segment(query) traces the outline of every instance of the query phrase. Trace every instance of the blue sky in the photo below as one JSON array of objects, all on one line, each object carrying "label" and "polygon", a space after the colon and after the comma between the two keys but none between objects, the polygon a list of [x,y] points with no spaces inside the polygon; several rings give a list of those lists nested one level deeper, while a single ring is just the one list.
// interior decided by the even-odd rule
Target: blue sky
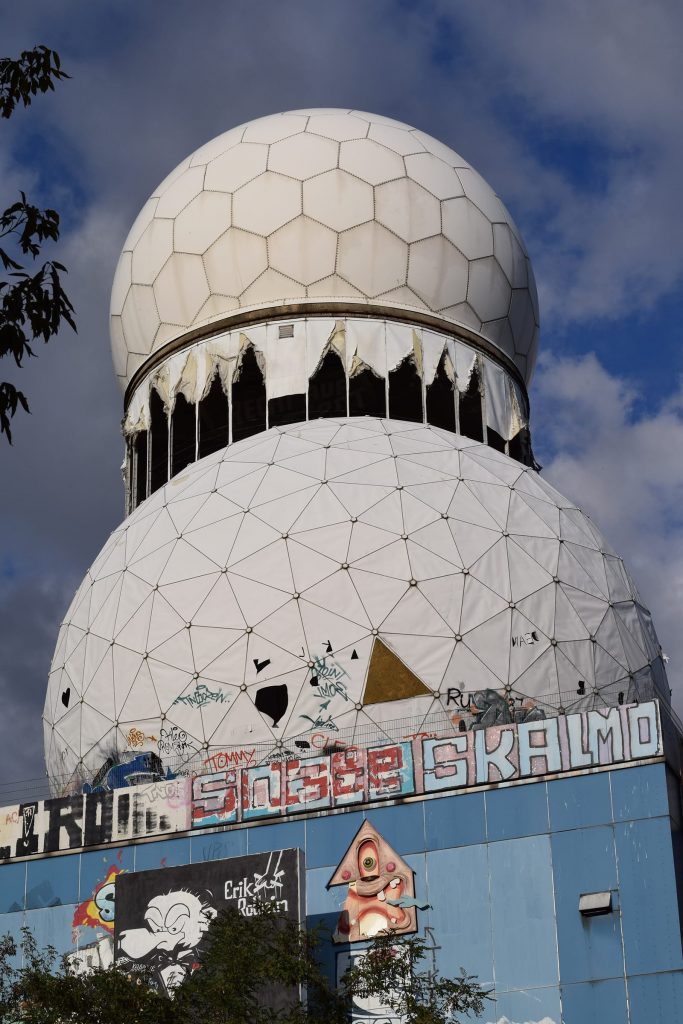
[{"label": "blue sky", "polygon": [[630,566],[655,617],[679,711],[683,711],[683,632],[679,627],[683,598],[683,243],[679,194],[683,178],[682,63],[683,8],[673,0],[569,0],[565,3],[439,0],[258,0],[168,0],[64,1],[58,5],[39,0],[15,7],[3,22],[3,54],[12,55],[40,41],[58,49],[72,80],[0,126],[0,203],[4,209],[24,187],[35,202],[58,207],[64,222],[58,255],[69,268],[69,288],[78,315],[78,338],[65,331],[17,375],[6,365],[0,373],[21,382],[31,401],[33,415],[16,420],[14,448],[0,447],[2,489],[0,547],[0,696],[2,703],[0,781],[42,775],[41,709],[57,627],[83,574],[123,512],[120,423],[122,406],[110,363],[107,322],[109,291],[119,250],[134,216],[155,185],[191,150],[238,122],[278,110],[312,106],[354,107],[384,113],[428,131],[461,152],[497,189],[522,229],[533,261],[540,291],[543,353],[531,393],[536,450],[548,478],[589,512]]}]

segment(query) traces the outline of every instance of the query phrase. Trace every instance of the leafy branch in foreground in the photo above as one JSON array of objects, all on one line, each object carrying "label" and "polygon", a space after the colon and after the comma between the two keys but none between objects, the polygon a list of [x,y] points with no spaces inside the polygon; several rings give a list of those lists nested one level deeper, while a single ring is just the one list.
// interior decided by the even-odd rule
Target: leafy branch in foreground
[{"label": "leafy branch in foreground", "polygon": [[[60,219],[56,211],[49,209],[41,210],[28,202],[25,193],[20,192],[21,198],[0,215],[0,262],[9,279],[0,279],[0,358],[11,355],[17,366],[21,366],[24,356],[34,356],[30,342],[37,337],[47,342],[58,331],[63,321],[76,330],[72,305],[62,286],[60,275],[67,272],[60,262],[48,261],[29,271],[17,258],[18,254],[36,261],[44,241],[58,241]],[[38,93],[54,89],[54,82],[70,77],[61,69],[59,55],[41,44],[30,51],[23,51],[19,59],[0,58],[0,115],[8,119],[20,102],[27,108]],[[11,444],[10,422],[20,405],[28,413],[29,407],[25,395],[9,382],[0,382],[0,434],[4,433]],[[10,243],[13,247],[12,253],[7,247]]]},{"label": "leafy branch in foreground", "polygon": [[29,930],[22,931],[23,967],[15,966],[16,947],[9,935],[0,941],[0,1024],[54,1024],[55,1020],[72,1024],[120,1024],[121,1019],[143,1024],[349,1024],[355,999],[373,999],[406,1024],[464,1024],[465,1017],[483,1011],[487,995],[473,977],[464,974],[453,980],[439,976],[437,972],[419,969],[431,951],[422,939],[380,935],[361,953],[336,989],[319,963],[324,934],[318,929],[306,930],[265,904],[255,916],[245,917],[235,909],[226,910],[212,923],[198,958],[198,969],[186,973],[169,999],[153,969],[116,965],[106,969],[76,969],[67,956],[60,959],[53,948],[40,952]]},{"label": "leafy branch in foreground", "polygon": [[62,70],[59,54],[41,44],[30,50],[23,51],[18,59],[0,58],[0,117],[9,118],[18,104],[23,103],[24,107],[29,106],[36,94],[54,90],[54,82],[71,77]]},{"label": "leafy branch in foreground", "polygon": [[343,978],[343,986],[351,995],[365,999],[373,998],[390,1008],[404,1024],[457,1024],[466,1016],[482,1012],[489,997],[473,976],[462,971],[457,979],[444,978],[434,970],[419,970],[430,953],[430,947],[419,937],[401,938],[385,933],[376,937],[364,956],[359,957]]}]

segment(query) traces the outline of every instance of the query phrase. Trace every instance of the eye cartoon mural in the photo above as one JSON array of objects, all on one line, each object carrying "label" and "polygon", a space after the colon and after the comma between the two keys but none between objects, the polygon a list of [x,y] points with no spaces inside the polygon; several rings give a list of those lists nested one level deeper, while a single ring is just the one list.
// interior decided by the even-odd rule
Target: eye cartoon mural
[{"label": "eye cartoon mural", "polygon": [[348,892],[333,937],[336,943],[364,941],[382,932],[405,934],[417,931],[417,909],[427,909],[428,904],[421,905],[415,898],[414,873],[407,863],[399,856],[366,818],[329,882],[328,887],[348,885]]},{"label": "eye cartoon mural", "polygon": [[137,872],[121,876],[117,881],[115,931],[115,957],[117,965],[130,972],[146,970],[151,971],[160,989],[169,994],[191,973],[200,966],[202,943],[212,923],[221,911],[231,906],[245,916],[256,915],[260,903],[273,902],[279,911],[298,920],[303,917],[303,854],[297,850],[284,850],[189,865]]}]

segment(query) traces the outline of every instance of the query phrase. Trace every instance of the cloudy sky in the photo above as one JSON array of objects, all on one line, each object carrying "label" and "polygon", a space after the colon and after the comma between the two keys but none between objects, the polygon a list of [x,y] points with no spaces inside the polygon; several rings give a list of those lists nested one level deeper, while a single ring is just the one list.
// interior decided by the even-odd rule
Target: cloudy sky
[{"label": "cloudy sky", "polygon": [[14,6],[3,22],[2,55],[14,56],[40,42],[59,50],[72,79],[0,127],[0,209],[23,187],[34,202],[58,208],[64,222],[58,257],[69,267],[69,291],[77,311],[79,337],[65,331],[17,374],[2,365],[0,376],[20,383],[30,399],[33,414],[15,419],[15,446],[0,442],[0,782],[42,775],[41,710],[57,627],[87,567],[123,514],[121,404],[111,365],[107,323],[110,284],[120,248],[138,208],[166,173],[195,147],[236,124],[278,110],[314,106],[356,107],[396,117],[433,134],[463,154],[500,193],[525,235],[540,287],[543,354],[531,394],[536,452],[549,479],[591,514],[631,568],[655,618],[679,712],[683,713],[683,372],[683,245],[679,193],[683,179],[683,133],[681,124],[683,7],[674,0],[526,0],[525,4],[493,0],[200,0],[119,0],[43,2]]}]

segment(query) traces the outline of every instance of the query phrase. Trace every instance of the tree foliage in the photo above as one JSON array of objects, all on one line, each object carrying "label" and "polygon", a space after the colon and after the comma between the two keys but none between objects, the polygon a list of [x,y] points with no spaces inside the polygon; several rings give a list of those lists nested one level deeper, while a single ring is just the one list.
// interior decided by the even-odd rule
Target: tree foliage
[{"label": "tree foliage", "polygon": [[51,948],[40,952],[29,930],[23,932],[23,967],[13,965],[18,950],[10,936],[0,940],[0,1024],[119,1024],[124,1020],[144,1024],[348,1024],[354,998],[374,997],[407,1024],[463,1024],[467,1015],[482,1011],[487,996],[473,977],[464,974],[454,980],[441,977],[435,970],[421,970],[430,950],[421,939],[380,935],[346,973],[338,989],[329,982],[318,960],[324,938],[320,930],[307,930],[264,905],[255,917],[243,917],[236,909],[223,912],[211,926],[198,968],[184,980],[170,999],[156,988],[152,975],[142,971],[131,974],[116,967],[79,972]]},{"label": "tree foliage", "polygon": [[478,1014],[483,1011],[487,996],[474,977],[462,971],[457,979],[444,978],[434,969],[419,969],[429,962],[430,949],[422,938],[414,937],[397,940],[394,936],[385,933],[376,937],[367,953],[352,966],[345,976],[343,984],[349,993],[362,998],[373,997],[390,1008],[404,1024],[454,1024],[473,1013]]},{"label": "tree foliage", "polygon": [[[20,199],[0,214],[0,261],[4,275],[0,280],[0,357],[11,356],[18,367],[26,356],[34,356],[30,342],[39,337],[46,343],[58,331],[63,321],[76,330],[72,305],[62,286],[61,276],[67,269],[54,259],[37,264],[43,243],[58,241],[60,220],[58,213],[51,209],[42,210],[28,202],[25,192],[20,192]],[[0,58],[0,115],[8,119],[19,104],[28,107],[36,95],[54,89],[55,82],[69,77],[61,68],[58,54],[41,44],[30,51],[23,51],[19,59]],[[19,407],[29,412],[27,397],[10,382],[0,380],[0,434],[4,433],[11,444],[10,421]]]}]

